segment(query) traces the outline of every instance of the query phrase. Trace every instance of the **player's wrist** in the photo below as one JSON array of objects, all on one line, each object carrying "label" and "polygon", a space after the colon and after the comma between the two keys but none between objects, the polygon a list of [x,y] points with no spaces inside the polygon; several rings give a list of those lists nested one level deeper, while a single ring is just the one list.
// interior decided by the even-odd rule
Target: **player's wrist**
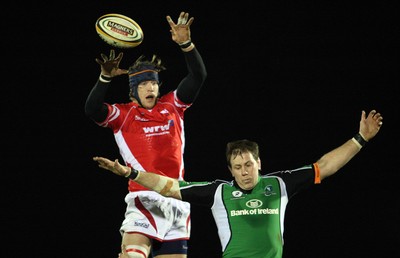
[{"label": "player's wrist", "polygon": [[107,75],[100,74],[99,79],[100,81],[106,83],[110,83],[112,79],[112,77]]},{"label": "player's wrist", "polygon": [[133,168],[130,168],[130,173],[127,173],[127,175],[125,177],[135,181],[138,179],[139,175],[139,171]]},{"label": "player's wrist", "polygon": [[368,142],[363,135],[360,132],[356,134],[352,139],[352,140],[360,149],[365,146]]},{"label": "player's wrist", "polygon": [[192,41],[191,40],[187,40],[189,41],[186,41],[182,43],[179,44],[180,47],[182,51],[187,52],[191,51],[195,46],[194,45]]}]

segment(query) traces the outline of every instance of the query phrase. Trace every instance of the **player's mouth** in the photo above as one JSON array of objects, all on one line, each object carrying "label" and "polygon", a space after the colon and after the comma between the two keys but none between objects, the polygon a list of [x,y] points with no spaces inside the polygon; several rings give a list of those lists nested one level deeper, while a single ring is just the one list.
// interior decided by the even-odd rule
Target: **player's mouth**
[{"label": "player's mouth", "polygon": [[148,95],[147,97],[146,95],[146,100],[154,100],[155,98],[155,96],[153,95]]},{"label": "player's mouth", "polygon": [[252,183],[252,179],[250,178],[246,179],[245,180],[244,178],[243,183],[247,184]]}]

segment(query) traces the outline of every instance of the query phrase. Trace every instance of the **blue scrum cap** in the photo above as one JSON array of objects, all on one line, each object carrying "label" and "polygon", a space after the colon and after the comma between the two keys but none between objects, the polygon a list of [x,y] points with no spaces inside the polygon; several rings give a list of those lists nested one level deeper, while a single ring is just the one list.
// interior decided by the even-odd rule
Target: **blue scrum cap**
[{"label": "blue scrum cap", "polygon": [[151,81],[156,80],[159,84],[159,80],[158,71],[154,69],[154,66],[149,66],[143,67],[142,65],[141,70],[130,70],[128,74],[129,74],[129,85],[132,90],[134,88],[132,87],[137,87],[141,82],[146,81]]}]

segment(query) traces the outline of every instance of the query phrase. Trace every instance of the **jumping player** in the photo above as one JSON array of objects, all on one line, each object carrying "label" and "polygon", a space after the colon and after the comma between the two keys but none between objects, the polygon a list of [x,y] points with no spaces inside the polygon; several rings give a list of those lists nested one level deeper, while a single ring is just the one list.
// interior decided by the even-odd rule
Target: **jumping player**
[{"label": "jumping player", "polygon": [[[187,65],[188,73],[182,80],[176,89],[160,97],[159,88],[161,84],[158,72],[165,70],[160,58],[153,54],[152,60],[146,60],[144,56],[140,56],[132,66],[127,70],[119,68],[123,53],[116,56],[112,49],[109,56],[101,54],[103,60],[95,59],[101,68],[101,74],[86,100],[85,109],[86,115],[95,121],[98,125],[112,130],[121,155],[126,165],[132,169],[152,171],[158,174],[180,180],[184,180],[184,168],[183,157],[185,144],[184,129],[184,113],[192,104],[196,98],[207,76],[206,69],[202,59],[197,49],[191,40],[190,26],[195,19],[187,13],[181,12],[176,25],[169,16],[165,17],[169,23],[172,40],[180,46]],[[187,255],[187,241],[190,235],[190,204],[179,200],[166,198],[130,180],[128,186],[129,191],[125,198],[127,205],[125,217],[120,229],[122,235],[121,258],[147,258],[151,252],[154,257],[183,258]],[[104,102],[107,91],[111,84],[112,78],[125,74],[129,75],[130,103],[109,104]]]}]

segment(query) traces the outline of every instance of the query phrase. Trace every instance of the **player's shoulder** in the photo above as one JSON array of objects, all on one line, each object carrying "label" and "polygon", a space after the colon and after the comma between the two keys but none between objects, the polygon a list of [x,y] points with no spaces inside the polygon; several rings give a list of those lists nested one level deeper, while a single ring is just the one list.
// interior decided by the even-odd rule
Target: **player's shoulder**
[{"label": "player's shoulder", "polygon": [[116,107],[119,109],[124,110],[137,109],[138,105],[137,103],[133,102],[128,102],[124,103],[116,103],[112,105]]},{"label": "player's shoulder", "polygon": [[164,94],[159,97],[159,101],[163,102],[161,101],[173,100],[175,98],[175,94],[173,93],[176,91],[170,91]]},{"label": "player's shoulder", "polygon": [[219,185],[221,184],[225,184],[231,186],[235,183],[231,180],[232,181],[230,181],[222,179],[217,179],[212,182]]}]

